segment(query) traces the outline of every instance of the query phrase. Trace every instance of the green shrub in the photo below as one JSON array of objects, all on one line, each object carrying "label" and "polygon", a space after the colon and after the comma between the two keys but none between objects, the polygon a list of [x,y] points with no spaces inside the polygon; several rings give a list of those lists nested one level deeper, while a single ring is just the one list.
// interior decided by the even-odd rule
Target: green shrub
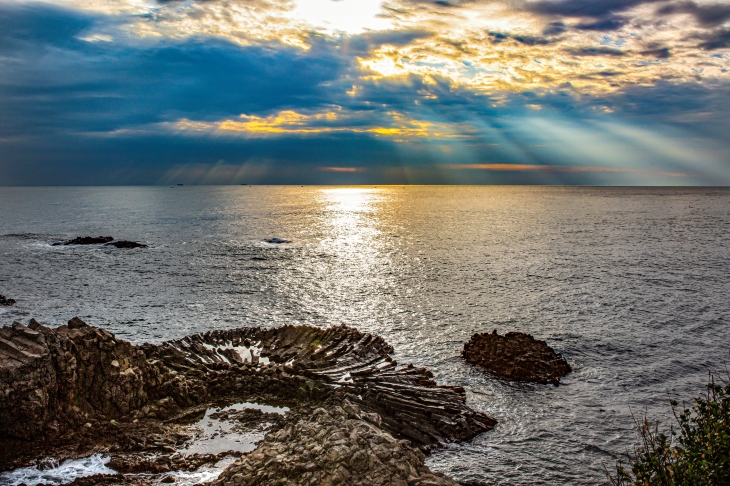
[{"label": "green shrub", "polygon": [[613,486],[637,485],[656,486],[689,486],[730,485],[730,384],[718,385],[712,377],[704,396],[695,399],[691,408],[678,413],[678,402],[670,401],[676,422],[667,434],[660,432],[658,423],[652,423],[645,418],[637,427],[642,443],[635,449],[628,462],[619,460],[614,475],[607,471],[607,477]]}]

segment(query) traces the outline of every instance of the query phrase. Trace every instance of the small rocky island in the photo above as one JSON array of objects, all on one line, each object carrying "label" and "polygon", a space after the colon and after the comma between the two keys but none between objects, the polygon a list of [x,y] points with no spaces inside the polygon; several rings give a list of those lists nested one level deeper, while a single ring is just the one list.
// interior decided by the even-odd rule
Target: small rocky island
[{"label": "small rocky island", "polygon": [[499,335],[496,330],[491,333],[476,333],[465,344],[461,356],[469,363],[480,366],[496,376],[510,380],[559,385],[560,378],[571,372],[571,368],[563,356],[555,351],[544,341],[534,339],[531,335],[517,332],[509,332],[504,335]]},{"label": "small rocky island", "polygon": [[15,304],[17,300],[10,298],[3,296],[5,295],[0,295],[0,306],[11,306]]},{"label": "small rocky island", "polygon": [[[350,485],[455,486],[459,483],[424,466],[426,452],[443,444],[468,440],[494,427],[496,420],[467,406],[464,388],[436,384],[427,369],[397,364],[390,356],[393,350],[382,338],[344,326],[325,329],[306,326],[286,326],[272,329],[246,328],[208,332],[161,344],[134,345],[77,318],[54,330],[31,319],[28,326],[18,323],[0,329],[0,472],[34,464],[48,456],[61,460],[101,454],[111,458],[107,466],[117,473],[78,479],[72,484],[153,484],[176,481],[170,471],[193,470],[231,456],[235,458],[211,484],[223,486],[260,485]],[[248,450],[195,451],[192,425],[202,420],[217,421],[225,430],[256,429],[262,438]],[[272,406],[286,407],[287,413],[271,413]],[[258,404],[268,404],[269,411],[253,410]]]},{"label": "small rocky island", "polygon": [[84,236],[65,241],[52,243],[52,246],[92,245],[101,245],[114,247],[122,249],[147,248],[148,245],[132,241],[122,240],[115,240],[114,237],[108,236],[97,236],[99,237]]}]

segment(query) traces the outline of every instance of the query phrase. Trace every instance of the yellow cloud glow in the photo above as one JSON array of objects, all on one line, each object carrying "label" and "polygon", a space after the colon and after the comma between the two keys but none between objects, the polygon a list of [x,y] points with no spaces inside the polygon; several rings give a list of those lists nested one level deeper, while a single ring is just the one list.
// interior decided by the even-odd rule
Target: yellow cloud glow
[{"label": "yellow cloud glow", "polygon": [[247,115],[241,115],[239,120],[224,120],[216,122],[203,122],[184,119],[173,124],[176,130],[194,132],[240,133],[253,137],[271,136],[287,134],[301,135],[331,133],[367,133],[392,139],[398,142],[405,142],[412,139],[429,137],[441,139],[458,137],[447,126],[409,118],[398,112],[387,112],[382,121],[391,121],[387,126],[368,126],[358,122],[359,112],[343,114],[333,111],[310,114],[304,114],[291,110],[284,110],[266,117]]}]

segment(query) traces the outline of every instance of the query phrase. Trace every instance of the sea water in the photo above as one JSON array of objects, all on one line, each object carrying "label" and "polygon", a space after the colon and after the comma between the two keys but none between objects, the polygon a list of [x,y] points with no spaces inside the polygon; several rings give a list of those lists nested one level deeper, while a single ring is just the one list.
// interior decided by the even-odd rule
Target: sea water
[{"label": "sea water", "polygon": [[[449,445],[429,456],[428,466],[462,480],[476,480],[496,484],[600,484],[608,468],[635,444],[634,418],[670,419],[669,399],[688,400],[700,393],[710,371],[725,373],[730,347],[730,191],[725,189],[659,188],[461,187],[409,186],[363,187],[177,187],[0,188],[0,293],[19,301],[12,307],[0,307],[0,325],[33,318],[55,327],[76,316],[136,343],[163,341],[211,329],[292,324],[324,326],[345,324],[383,336],[394,347],[396,360],[430,368],[440,383],[465,386],[470,406],[496,417],[498,427],[466,443]],[[513,383],[496,379],[463,362],[459,352],[472,333],[495,330],[529,332],[565,355],[574,370],[559,387]],[[52,242],[88,235],[140,241],[150,248],[126,250],[97,246],[51,246]]]}]

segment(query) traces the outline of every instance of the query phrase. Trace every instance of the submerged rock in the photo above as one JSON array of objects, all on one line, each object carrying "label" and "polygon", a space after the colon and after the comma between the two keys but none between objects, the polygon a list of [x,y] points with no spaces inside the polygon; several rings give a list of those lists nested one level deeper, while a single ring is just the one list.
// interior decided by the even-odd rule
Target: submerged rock
[{"label": "submerged rock", "polygon": [[[28,327],[18,323],[0,329],[0,453],[0,471],[24,465],[43,457],[76,458],[95,453],[111,455],[113,464],[134,464],[133,471],[160,474],[179,463],[175,455],[192,438],[185,426],[211,406],[222,407],[248,401],[286,405],[292,409],[286,417],[259,414],[273,429],[257,449],[229,467],[216,484],[246,485],[255,477],[260,484],[390,484],[455,485],[450,479],[429,472],[422,451],[448,442],[465,441],[493,427],[497,421],[468,407],[463,388],[436,385],[427,369],[398,365],[389,355],[393,350],[382,338],[344,326],[326,329],[303,326],[285,326],[274,329],[246,328],[208,332],[157,345],[135,346],[75,317],[66,325],[53,330],[32,319]],[[216,412],[216,419],[249,427],[257,412]],[[195,465],[215,460],[221,455],[199,458]],[[150,453],[159,459],[148,460]]]},{"label": "submerged rock", "polygon": [[475,333],[464,346],[461,356],[469,363],[481,366],[494,375],[511,380],[559,385],[559,379],[572,371],[570,366],[562,355],[556,352],[544,341],[537,340],[528,334],[516,332],[509,332],[502,336],[496,330],[492,333]]},{"label": "submerged rock", "polygon": [[115,239],[110,236],[100,236],[96,237],[86,236],[84,237],[79,237],[69,240],[62,242],[56,242],[51,245],[54,246],[82,245],[102,244],[107,243],[112,241]]},{"label": "submerged rock", "polygon": [[0,306],[11,306],[15,304],[16,300],[9,298],[5,297],[4,295],[0,295]]},{"label": "submerged rock", "polygon": [[146,248],[148,247],[148,245],[132,241],[120,240],[116,240],[118,241],[113,241],[105,244],[104,246],[111,246],[122,249]]},{"label": "submerged rock", "polygon": [[276,237],[272,238],[266,239],[264,241],[271,244],[281,244],[290,243],[290,241],[282,238]]}]

